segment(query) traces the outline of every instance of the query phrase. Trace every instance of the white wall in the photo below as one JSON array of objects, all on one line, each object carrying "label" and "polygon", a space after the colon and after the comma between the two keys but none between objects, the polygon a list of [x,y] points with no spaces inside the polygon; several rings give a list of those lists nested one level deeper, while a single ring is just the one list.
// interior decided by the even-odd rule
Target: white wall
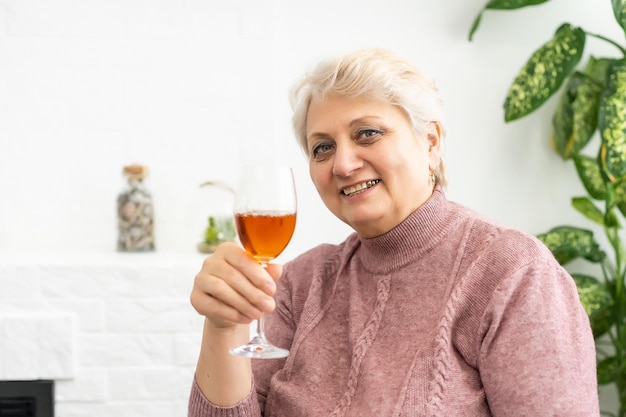
[{"label": "white wall", "polygon": [[[214,193],[197,185],[210,178],[233,182],[235,164],[241,159],[259,155],[287,160],[296,166],[301,211],[295,238],[284,256],[284,260],[321,241],[340,241],[348,230],[325,211],[309,181],[307,166],[291,134],[287,91],[298,75],[323,56],[366,46],[383,46],[403,54],[435,77],[447,104],[449,131],[446,151],[451,177],[449,196],[503,222],[534,233],[578,216],[569,208],[569,196],[582,189],[572,177],[572,168],[549,150],[550,111],[505,126],[501,106],[508,86],[523,61],[565,20],[621,40],[618,30],[605,24],[611,17],[610,1],[558,0],[516,12],[487,12],[473,43],[467,41],[468,28],[484,1],[393,0],[389,1],[303,1],[109,0],[1,0],[0,9],[0,251],[114,251],[116,236],[115,200],[124,183],[120,172],[124,164],[138,162],[150,166],[147,184],[155,197],[156,235],[159,251],[194,251]],[[606,49],[599,40],[589,39],[588,50]]]},{"label": "white wall", "polygon": [[[117,234],[115,200],[123,185],[121,166],[136,162],[148,165],[150,172],[147,182],[155,200],[157,253],[194,253],[207,214],[219,206],[216,192],[197,186],[210,178],[233,183],[238,161],[255,157],[274,158],[292,162],[296,171],[300,208],[296,235],[282,257],[283,261],[320,242],[339,242],[350,231],[325,210],[310,183],[306,163],[291,134],[287,90],[295,79],[309,66],[327,55],[367,46],[387,47],[404,55],[436,78],[447,105],[449,126],[446,153],[450,174],[449,197],[508,224],[536,234],[558,224],[583,222],[569,205],[570,196],[583,193],[570,163],[563,163],[549,148],[551,101],[544,112],[505,126],[501,104],[513,76],[532,51],[550,37],[564,20],[621,41],[624,37],[613,23],[610,0],[556,0],[517,12],[487,12],[473,43],[466,41],[469,27],[485,0],[318,0],[306,3],[300,0],[0,0],[0,258],[31,256],[35,266],[43,254],[60,253],[66,258],[114,252]],[[613,49],[594,39],[588,39],[588,53],[613,54]]]}]

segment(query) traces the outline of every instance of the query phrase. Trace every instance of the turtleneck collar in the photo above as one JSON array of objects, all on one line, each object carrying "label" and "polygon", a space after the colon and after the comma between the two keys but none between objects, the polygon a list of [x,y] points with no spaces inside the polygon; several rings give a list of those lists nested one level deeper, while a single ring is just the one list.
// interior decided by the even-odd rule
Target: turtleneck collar
[{"label": "turtleneck collar", "polygon": [[398,225],[385,234],[372,238],[359,237],[361,245],[358,255],[364,266],[369,270],[375,273],[386,272],[405,265],[419,258],[439,242],[445,235],[458,216],[456,211],[452,210],[443,190],[438,184],[428,200]]}]

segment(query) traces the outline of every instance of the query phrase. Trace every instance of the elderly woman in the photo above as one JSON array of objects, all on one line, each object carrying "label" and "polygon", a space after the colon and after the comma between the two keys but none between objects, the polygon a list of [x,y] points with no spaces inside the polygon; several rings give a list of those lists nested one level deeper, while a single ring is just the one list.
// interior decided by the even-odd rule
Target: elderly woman
[{"label": "elderly woman", "polygon": [[[282,266],[275,264],[264,270],[236,244],[224,244],[204,262],[195,280],[190,303],[206,318],[201,350],[189,403],[189,416],[443,416],[546,416],[591,417],[599,415],[593,337],[573,280],[539,241],[523,232],[504,227],[446,198],[442,145],[445,134],[440,96],[433,82],[401,58],[386,51],[371,48],[322,63],[295,86],[292,96],[295,134],[308,157],[311,179],[327,208],[356,231],[339,245],[319,245]],[[266,333],[272,342],[291,351],[285,359],[261,360],[230,356],[228,349],[247,342],[250,322],[267,313]]]}]

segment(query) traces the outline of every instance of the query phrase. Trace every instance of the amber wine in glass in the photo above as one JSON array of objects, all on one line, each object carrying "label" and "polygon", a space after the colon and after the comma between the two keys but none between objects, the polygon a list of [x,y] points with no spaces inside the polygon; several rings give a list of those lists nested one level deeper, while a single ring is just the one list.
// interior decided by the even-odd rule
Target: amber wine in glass
[{"label": "amber wine in glass", "polygon": [[[296,220],[296,197],[292,169],[286,166],[267,164],[249,164],[243,166],[240,175],[240,179],[235,193],[234,212],[234,220],[239,239],[245,251],[260,264],[265,266],[282,252],[289,242],[294,232]],[[252,358],[280,358],[289,355],[288,350],[274,346],[267,340],[264,330],[264,315],[257,322],[257,329],[256,334],[248,344],[231,349],[230,354]]]}]

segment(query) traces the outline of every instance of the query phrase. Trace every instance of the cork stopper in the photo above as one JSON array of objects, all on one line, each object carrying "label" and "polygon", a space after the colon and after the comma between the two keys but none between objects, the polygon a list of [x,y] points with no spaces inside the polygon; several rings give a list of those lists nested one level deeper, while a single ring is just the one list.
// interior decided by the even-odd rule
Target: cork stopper
[{"label": "cork stopper", "polygon": [[137,180],[142,180],[147,174],[147,167],[142,165],[128,165],[123,167],[123,174],[130,179]]}]

